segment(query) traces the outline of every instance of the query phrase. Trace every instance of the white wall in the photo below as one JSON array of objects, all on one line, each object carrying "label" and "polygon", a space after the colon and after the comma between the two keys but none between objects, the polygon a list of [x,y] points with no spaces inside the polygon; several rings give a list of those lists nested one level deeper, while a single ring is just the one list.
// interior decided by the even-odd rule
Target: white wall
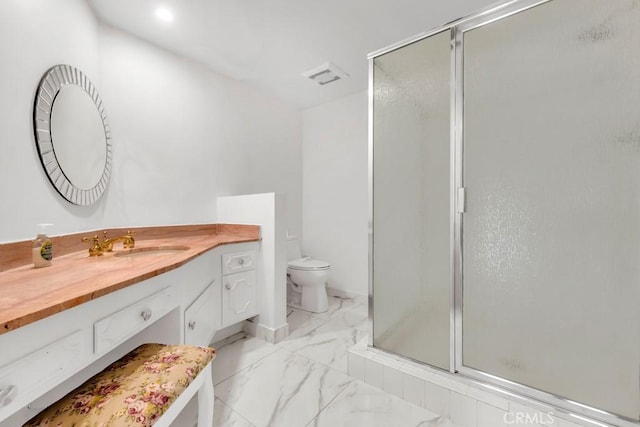
[{"label": "white wall", "polygon": [[258,298],[260,310],[259,321],[255,331],[251,331],[252,334],[268,342],[275,343],[288,335],[288,327],[286,313],[286,279],[287,265],[285,216],[286,212],[286,199],[284,195],[273,193],[266,193],[217,198],[218,217],[221,222],[231,222],[249,224],[257,224],[261,226],[261,251],[258,261],[258,273],[262,278],[262,283],[258,288]]},{"label": "white wall", "polygon": [[[51,222],[56,225],[50,233],[56,235],[103,227],[216,222],[216,196],[265,192],[285,193],[288,201],[287,228],[300,233],[302,204],[301,159],[302,119],[298,109],[246,85],[211,72],[203,67],[112,28],[99,25],[84,0],[67,0],[56,3],[44,0],[8,0],[0,3],[0,55],[3,64],[0,81],[0,179],[0,242],[30,239],[36,233],[36,223]],[[74,206],[62,199],[49,183],[41,167],[35,147],[31,121],[33,100],[38,82],[48,68],[59,63],[68,63],[85,71],[100,92],[111,124],[114,161],[110,185],[100,201],[91,207]]]},{"label": "white wall", "polygon": [[367,195],[368,175],[367,152],[367,124],[368,102],[366,92],[361,92],[341,99],[303,111],[303,237],[302,254],[328,261],[332,267],[329,286],[340,290],[361,294],[368,294],[368,237],[367,224],[368,218]]},{"label": "white wall", "polygon": [[90,208],[81,208],[63,201],[49,182],[40,163],[33,135],[32,110],[37,85],[44,74],[51,66],[62,63],[72,64],[83,70],[100,89],[101,85],[98,56],[97,23],[84,0],[65,0],[62,8],[61,3],[42,0],[8,0],[0,2],[0,56],[2,63],[0,70],[0,156],[0,241],[11,241],[32,238],[36,232],[35,223],[53,222],[66,231],[86,229],[91,224],[98,224],[102,221],[103,205]]},{"label": "white wall", "polygon": [[101,66],[104,84],[104,100],[110,111],[114,142],[114,176],[111,183],[107,213],[118,225],[210,222],[215,219],[216,201],[217,196],[270,192],[285,193],[289,204],[287,226],[296,230],[301,230],[301,115],[297,108],[252,89],[244,84],[210,72],[198,64],[183,59],[108,27],[102,27],[100,32]]}]

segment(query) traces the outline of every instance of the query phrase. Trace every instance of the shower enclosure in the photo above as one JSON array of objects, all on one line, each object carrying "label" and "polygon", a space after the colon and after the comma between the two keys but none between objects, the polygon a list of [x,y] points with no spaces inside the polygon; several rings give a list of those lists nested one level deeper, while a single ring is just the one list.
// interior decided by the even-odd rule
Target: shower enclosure
[{"label": "shower enclosure", "polygon": [[640,426],[640,144],[640,0],[556,0],[538,1],[516,0],[460,20],[370,55],[370,184],[371,200],[370,287],[371,345],[455,374],[472,378],[524,396],[550,403],[563,410],[622,426]]}]

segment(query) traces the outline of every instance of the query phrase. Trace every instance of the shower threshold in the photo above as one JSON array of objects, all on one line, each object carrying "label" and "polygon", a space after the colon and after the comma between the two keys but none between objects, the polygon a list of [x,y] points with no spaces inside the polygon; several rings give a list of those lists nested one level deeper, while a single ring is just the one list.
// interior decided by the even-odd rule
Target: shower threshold
[{"label": "shower threshold", "polygon": [[416,362],[391,353],[368,346],[366,337],[348,351],[348,372],[350,376],[438,414],[460,427],[492,427],[522,425],[532,425],[562,427],[606,427],[611,425],[567,412],[544,403],[472,379],[460,374],[454,374]]}]

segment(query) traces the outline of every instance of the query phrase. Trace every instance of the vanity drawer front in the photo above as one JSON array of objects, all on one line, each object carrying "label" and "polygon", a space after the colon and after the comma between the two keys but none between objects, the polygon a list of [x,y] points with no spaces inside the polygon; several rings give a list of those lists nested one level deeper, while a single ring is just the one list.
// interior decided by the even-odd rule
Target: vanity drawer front
[{"label": "vanity drawer front", "polygon": [[221,292],[220,283],[215,281],[210,284],[190,306],[185,311],[184,330],[185,328],[185,344],[190,345],[205,346],[209,344],[216,330],[220,328],[221,320],[220,306]]},{"label": "vanity drawer front", "polygon": [[48,390],[58,385],[80,369],[86,361],[91,351],[90,341],[84,331],[78,330],[70,334],[16,360],[0,368],[0,420],[4,418],[4,411],[10,413],[39,397]]},{"label": "vanity drawer front", "polygon": [[94,323],[94,352],[97,354],[103,353],[113,348],[157,320],[177,305],[171,298],[169,287],[129,306]]},{"label": "vanity drawer front", "polygon": [[223,274],[229,274],[236,273],[253,269],[256,267],[256,250],[248,250],[246,251],[224,254],[222,255],[223,259],[222,260]]}]

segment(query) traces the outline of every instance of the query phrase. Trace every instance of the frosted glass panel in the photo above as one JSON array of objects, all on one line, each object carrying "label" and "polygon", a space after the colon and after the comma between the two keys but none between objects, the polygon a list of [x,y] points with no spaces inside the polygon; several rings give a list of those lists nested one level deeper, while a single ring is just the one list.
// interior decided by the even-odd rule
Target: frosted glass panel
[{"label": "frosted glass panel", "polygon": [[449,190],[450,34],[446,31],[374,59],[374,211],[373,238],[374,346],[381,348],[446,369],[449,365]]},{"label": "frosted glass panel", "polygon": [[640,1],[556,0],[464,34],[464,180],[468,198],[463,223],[463,365],[634,419],[639,417],[640,309],[640,125]]}]

